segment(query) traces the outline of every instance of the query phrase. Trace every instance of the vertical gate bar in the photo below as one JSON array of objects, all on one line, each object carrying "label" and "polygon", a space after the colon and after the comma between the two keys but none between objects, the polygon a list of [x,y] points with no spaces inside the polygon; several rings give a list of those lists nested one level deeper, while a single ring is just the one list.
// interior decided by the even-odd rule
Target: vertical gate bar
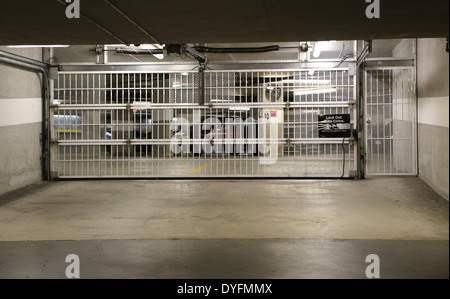
[{"label": "vertical gate bar", "polygon": [[[88,123],[86,120],[85,116],[87,112],[83,110],[81,111],[82,127],[82,132],[79,139],[77,135],[75,139],[79,140],[80,139],[85,139],[85,136],[88,130],[87,127]],[[84,175],[84,165],[83,161],[84,147],[86,146],[80,146],[80,154],[77,153],[77,161],[79,160],[80,167],[79,171],[82,176]],[[78,76],[79,75],[75,74],[75,87],[74,85],[75,93],[75,103],[79,102],[78,101],[78,85],[79,87],[78,80]],[[81,99],[80,104],[85,104],[83,101],[83,92],[81,89]],[[87,95],[89,95],[89,89],[87,89]]]},{"label": "vertical gate bar", "polygon": [[[67,86],[66,79],[66,74],[63,75],[64,81],[64,94],[63,92],[64,103],[68,102],[71,103],[71,99],[70,94],[71,94],[70,85],[70,75],[68,75],[69,77],[69,82]],[[72,170],[73,159],[72,146],[68,146],[69,150],[68,157],[65,156],[64,159],[64,164],[68,163],[69,167],[69,175],[73,175]],[[66,97],[66,92],[68,92],[68,100]]]},{"label": "vertical gate bar", "polygon": [[[63,156],[62,161],[63,169],[64,174],[62,175],[67,175],[66,164],[68,164],[69,168],[69,175],[71,175],[71,159],[72,161],[71,152],[71,147],[69,147],[70,152],[68,154],[66,151],[67,147],[59,147],[64,149],[63,152]],[[60,74],[59,77],[60,80],[63,79],[62,85],[62,89],[58,93],[58,98],[60,98],[61,97],[61,93],[62,91],[62,103],[67,104],[67,102],[71,103],[70,102],[70,96],[68,101],[67,98],[66,100],[66,94],[69,89],[70,94],[70,90],[66,84],[66,74]],[[59,138],[59,134],[53,125],[52,130],[56,131],[55,134],[56,138],[60,139]],[[59,155],[58,158],[60,158]]]},{"label": "vertical gate bar", "polygon": [[[86,126],[87,130],[86,134],[83,139],[87,140],[91,139],[91,135],[93,135],[92,126],[92,122],[93,116],[92,118],[93,111],[89,110],[86,110],[87,118],[87,122]],[[86,87],[89,93],[87,99],[87,104],[94,104],[95,102],[95,74],[92,74],[92,86],[88,85]],[[85,166],[87,176],[89,176],[90,172],[90,164],[89,160],[90,154],[90,146],[85,144],[84,148],[86,151],[85,157],[83,154],[82,157],[82,162],[84,168]],[[80,75],[81,97],[83,98],[84,91],[83,88],[83,74]],[[92,103],[90,103],[90,97],[92,97]],[[77,88],[79,88],[78,85]]]},{"label": "vertical gate bar", "polygon": [[376,93],[375,95],[376,103],[374,106],[372,103],[372,107],[375,107],[376,111],[377,121],[376,134],[376,138],[374,138],[376,147],[377,149],[377,157],[376,155],[377,161],[377,168],[376,166],[377,171],[375,172],[380,172],[380,150],[378,142],[379,142],[380,138],[380,123],[378,117],[378,105],[380,101],[380,95],[379,82],[380,72],[378,69],[376,75],[377,81],[375,82],[376,88]]},{"label": "vertical gate bar", "polygon": [[[151,72],[150,77],[150,91],[151,89],[150,96],[150,102],[152,103],[156,103],[155,98],[155,74]],[[152,176],[154,175],[154,162],[155,164],[154,158],[154,154],[156,147],[153,142],[152,142],[150,155],[150,170],[149,170]],[[155,133],[157,132],[157,128],[154,121],[155,110],[154,109],[150,110],[150,111],[152,119],[152,128],[151,141],[155,140]],[[148,166],[148,161],[147,164]]]},{"label": "vertical gate bar", "polygon": [[[90,122],[89,129],[90,135],[87,140],[94,140],[96,139],[95,132],[95,126],[97,117],[96,116],[97,110],[92,109],[91,111],[90,109],[91,118],[89,119],[93,119]],[[88,175],[91,175],[91,167],[94,162],[95,158],[95,147],[93,146],[89,146],[88,149],[88,154],[86,158],[88,171]],[[93,76],[94,82],[94,87],[92,93],[92,104],[96,104],[97,91],[99,87],[99,84],[95,84],[97,83],[98,74],[94,74]],[[92,152],[92,157],[90,153],[90,152]]]},{"label": "vertical gate bar", "polygon": [[[394,112],[395,111],[396,113],[398,108],[396,105],[394,97],[394,91],[396,91],[396,87],[395,89],[393,85],[394,78],[392,73],[390,73],[389,78],[389,93],[391,96],[391,114],[392,124],[393,124],[393,120],[395,119]],[[390,127],[389,136],[391,144],[390,147],[390,158],[389,160],[391,172],[393,172],[394,168],[394,157],[393,159],[394,151],[394,145],[393,147],[395,135],[394,137],[393,133],[394,135],[394,130],[393,125],[391,125]]]},{"label": "vertical gate bar", "polygon": [[[354,124],[355,122],[354,129],[356,130],[356,134],[357,134],[361,136],[364,135],[360,133],[360,119],[359,115],[361,110],[360,111],[360,106],[361,104],[359,100],[358,89],[360,77],[358,67],[356,67],[356,72],[354,76],[353,77],[353,100],[356,104],[356,107],[354,107],[353,115],[354,119]],[[354,169],[356,172],[356,177],[361,180],[361,173],[359,155],[360,142],[360,138],[359,137],[357,142],[356,140],[353,148],[354,152],[353,156],[354,162]]]},{"label": "vertical gate bar", "polygon": [[[110,127],[110,134],[109,144],[107,144],[107,150],[109,147],[109,174],[112,178],[114,175],[113,171],[114,169],[114,156],[116,152],[116,148],[112,143],[115,137],[115,132],[116,128],[115,121],[117,118],[117,110],[109,110],[110,113],[108,126]],[[117,102],[118,92],[118,75],[111,73],[110,76],[109,101],[108,98],[106,103],[115,104],[114,97]],[[106,140],[106,135],[105,138]]]},{"label": "vertical gate bar", "polygon": [[[120,110],[121,118],[120,115],[117,119],[118,127],[118,134],[117,138],[120,139],[125,139],[124,132],[125,134],[124,125],[124,110],[122,109]],[[117,145],[117,148],[121,150],[120,151],[118,155],[116,172],[118,176],[120,171],[122,168],[123,170],[123,163],[124,155],[123,157],[125,146],[123,145]],[[125,97],[125,78],[126,74],[121,74],[120,78],[121,78],[122,83],[120,89],[121,94],[122,98],[122,100],[121,98],[122,104],[126,104]],[[120,175],[124,174],[121,171]]]},{"label": "vertical gate bar", "polygon": [[[106,161],[105,165],[109,164],[109,174],[112,178],[113,174],[112,171],[113,167],[112,162],[113,149],[111,143],[106,145],[105,154],[105,156],[108,148],[110,149],[110,153],[109,158],[107,155],[107,159],[109,159],[109,163]],[[109,74],[110,81],[109,92],[109,102],[107,95],[105,98],[106,103],[110,102],[112,105],[113,101],[112,99],[113,97],[113,74]],[[107,111],[110,113],[109,122],[107,116],[106,115],[106,119],[105,123],[107,124],[105,130],[105,140],[107,140],[106,137],[106,128],[109,126],[111,129],[111,133],[110,131],[111,135],[113,131],[112,119],[113,121],[113,110]],[[111,141],[112,139],[112,134],[111,136]]]},{"label": "vertical gate bar", "polygon": [[373,116],[373,110],[374,94],[373,96],[374,90],[373,92],[374,84],[374,80],[375,72],[377,71],[370,71],[367,73],[371,75],[369,75],[370,85],[370,94],[368,97],[368,101],[370,101],[370,105],[368,105],[371,111],[367,113],[370,115],[370,124],[368,124],[368,125],[370,132],[370,160],[368,164],[371,170],[371,173],[375,172],[375,165],[374,167],[375,159],[375,150],[373,130],[374,125]]},{"label": "vertical gate bar", "polygon": [[[411,104],[413,108],[412,114],[413,138],[412,142],[413,152],[412,162],[413,164],[413,171],[412,173],[417,176],[419,174],[418,169],[418,147],[417,143],[418,137],[418,127],[417,108],[418,110],[417,103],[417,88],[416,90],[417,83],[417,79],[416,68],[415,68],[411,70],[412,74],[413,81],[412,84],[412,88],[413,92],[411,100]],[[417,54],[417,49],[416,40],[415,42],[415,50]],[[417,58],[414,63],[417,64]]]},{"label": "vertical gate bar", "polygon": [[[341,95],[341,101],[345,100],[344,99],[344,87],[346,80],[345,81],[344,71],[340,71],[341,75],[341,85],[337,84],[338,90],[338,91],[340,91]],[[350,88],[346,87],[347,91],[347,101],[350,101],[350,96],[349,89]],[[347,74],[347,80],[348,78],[348,72]],[[339,92],[338,92],[337,94],[339,94]],[[336,100],[337,102],[337,97]]]},{"label": "vertical gate bar", "polygon": [[[411,89],[412,83],[411,85],[412,77],[412,71],[404,71],[407,72],[408,82],[408,96],[407,100],[408,110],[408,121],[412,124],[414,123],[412,115],[413,106],[412,105],[412,87]],[[413,126],[410,126],[409,129],[410,142],[409,146],[411,147],[411,157],[415,157],[414,156],[414,150],[413,143],[414,137]],[[408,162],[409,166],[408,169],[408,173],[412,174],[413,173],[414,165],[413,160],[414,159],[410,158]]]},{"label": "vertical gate bar", "polygon": [[[153,173],[158,172],[160,167],[160,162],[159,157],[160,147],[157,141],[160,137],[159,135],[160,131],[159,121],[158,123],[155,123],[155,133],[156,131],[155,138],[155,147],[154,147],[156,151],[156,162],[155,169],[152,169]],[[156,94],[156,103],[160,103],[160,99],[162,94],[161,88],[164,86],[161,86],[162,82],[160,81],[164,81],[164,74],[158,73],[156,75],[157,79]],[[154,110],[155,112],[158,116],[157,118],[159,118],[160,114],[159,110]],[[161,80],[161,75],[163,78],[163,80]]]},{"label": "vertical gate bar", "polygon": [[386,101],[385,96],[386,98],[385,91],[385,72],[387,71],[382,71],[382,117],[383,121],[382,126],[383,130],[382,131],[382,135],[383,155],[383,173],[386,173],[386,142],[387,140],[385,134],[385,126],[386,114],[385,107]]},{"label": "vertical gate bar", "polygon": [[[411,104],[413,108],[412,115],[413,137],[412,143],[413,151],[412,159],[413,167],[413,174],[417,176],[419,174],[418,163],[418,131],[417,102],[417,77],[416,68],[411,70],[413,80],[412,85],[413,93],[411,101]],[[417,65],[417,38],[414,42],[415,58],[415,65]]]},{"label": "vertical gate bar", "polygon": [[370,123],[368,124],[367,125],[370,130],[370,138],[367,139],[370,140],[370,158],[368,162],[368,165],[371,173],[375,172],[374,171],[374,154],[375,156],[374,147],[374,143],[373,128],[374,124],[373,117],[373,78],[375,71],[368,71],[367,75],[368,74],[370,74],[370,95],[366,98],[368,103],[370,101],[370,105],[368,104],[368,110],[370,107],[370,112],[368,112],[368,116],[370,116]]},{"label": "vertical gate bar", "polygon": [[[400,99],[401,99],[400,105],[401,109],[401,119],[402,121],[405,120],[404,113],[404,85],[403,78],[404,77],[400,76],[401,95]],[[404,170],[404,163],[403,154],[401,160],[400,158],[401,164],[401,171],[403,174]],[[399,140],[401,143],[401,140],[402,136],[395,136],[395,139]],[[399,172],[398,170],[397,172]]]},{"label": "vertical gate bar", "polygon": [[[360,144],[364,144],[363,148],[366,152],[366,155],[363,157],[359,156],[361,168],[361,172],[364,177],[369,171],[367,158],[368,158],[367,152],[370,152],[370,149],[368,148],[369,140],[370,135],[369,135],[367,122],[368,118],[368,98],[367,100],[368,94],[368,79],[367,70],[363,70],[361,67],[360,72],[360,80],[362,80],[362,84],[359,84],[359,88],[363,88],[358,92],[362,97],[361,103],[362,107],[361,106],[361,111],[363,111],[363,118],[361,118],[362,123],[360,125],[364,139]],[[360,150],[358,148],[358,155],[361,155]]]},{"label": "vertical gate bar", "polygon": [[[43,74],[42,77],[43,82],[42,85],[45,86],[44,80],[48,80],[49,88],[48,92],[47,90],[49,102],[46,101],[46,95],[43,96],[44,107],[43,111],[44,117],[48,117],[48,130],[45,126],[45,119],[42,120],[43,124],[42,135],[42,142],[46,141],[49,146],[45,149],[48,151],[46,164],[44,164],[49,166],[42,168],[47,172],[42,175],[48,180],[50,180],[55,176],[51,173],[57,173],[58,169],[58,163],[53,162],[52,160],[58,160],[58,144],[52,144],[51,141],[57,139],[54,128],[54,117],[55,111],[49,107],[55,104],[55,89],[58,89],[58,80],[54,80]],[[46,133],[48,134],[47,138],[43,137]],[[45,150],[40,154],[44,154]],[[42,159],[42,163],[44,163],[44,159]]]},{"label": "vertical gate bar", "polygon": [[[90,105],[90,96],[93,100],[95,96],[95,74],[87,75],[91,80],[91,84],[84,85],[84,78],[83,74],[80,74],[80,78],[79,82],[76,87],[80,91],[82,104],[86,95],[86,100],[84,104]],[[82,140],[89,140],[91,135],[91,110],[84,110],[85,118],[82,117],[83,122],[84,126],[84,130],[81,137]],[[83,153],[81,157],[81,162],[80,162],[83,166],[83,171],[86,169],[88,171],[89,162],[86,163],[88,156],[84,157],[85,151],[89,154],[88,151],[88,146],[83,145]]]},{"label": "vertical gate bar", "polygon": [[[142,141],[143,137],[143,131],[146,137],[147,131],[147,125],[143,129],[142,122],[143,115],[146,110],[139,110],[139,122],[137,122],[137,117],[136,115],[138,111],[136,108],[130,110],[132,121],[132,125],[131,132],[132,130],[131,140],[137,140]],[[130,166],[130,175],[135,176],[139,176],[142,174],[136,170],[141,170],[140,163],[141,159],[137,159],[137,150],[139,147],[139,157],[142,157],[142,153],[143,147],[146,148],[146,145],[140,145],[132,144],[131,148],[133,152],[132,155],[132,161],[129,162]],[[141,86],[142,82],[141,73],[134,74],[133,93],[133,104],[136,103],[142,104],[142,91]],[[145,118],[145,124],[147,124],[147,120]],[[138,166],[138,162],[139,164],[139,169]]]},{"label": "vertical gate bar", "polygon": [[[106,109],[102,111],[101,111],[100,115],[99,132],[99,139],[101,140],[105,139],[105,143],[106,141],[106,122],[107,124],[106,117],[107,111]],[[107,165],[106,146],[103,146],[104,152],[102,152],[102,146],[99,146],[99,158],[102,162],[101,161],[102,170],[100,174],[98,175],[102,176],[100,177],[107,176]],[[102,91],[100,103],[102,104],[106,104],[106,101],[108,84],[107,80],[109,76],[106,74],[104,74],[103,79],[103,87],[104,87]],[[103,130],[103,135],[102,133]]]}]

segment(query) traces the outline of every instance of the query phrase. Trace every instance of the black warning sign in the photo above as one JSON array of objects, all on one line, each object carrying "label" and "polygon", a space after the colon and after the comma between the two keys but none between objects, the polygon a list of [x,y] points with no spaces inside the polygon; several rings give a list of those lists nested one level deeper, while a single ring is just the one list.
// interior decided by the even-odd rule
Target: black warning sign
[{"label": "black warning sign", "polygon": [[339,138],[350,137],[351,133],[350,114],[330,114],[326,115],[319,115],[318,118],[319,138]]}]

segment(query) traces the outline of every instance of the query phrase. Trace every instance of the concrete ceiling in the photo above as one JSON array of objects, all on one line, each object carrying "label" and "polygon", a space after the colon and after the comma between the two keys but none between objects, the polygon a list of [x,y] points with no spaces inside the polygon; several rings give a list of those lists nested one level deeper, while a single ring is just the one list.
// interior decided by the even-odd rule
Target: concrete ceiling
[{"label": "concrete ceiling", "polygon": [[[2,2],[0,12],[0,45],[51,44],[68,44],[72,45],[95,44],[115,44],[124,42],[128,44],[156,43],[150,36],[154,37],[160,44],[175,43],[229,43],[311,41],[320,40],[389,39],[431,37],[448,37],[449,29],[449,0],[412,1],[408,0],[381,0],[381,19],[366,19],[365,11],[368,4],[363,0],[186,0],[165,0],[161,1],[135,0],[80,0],[82,16],[80,19],[66,19],[64,0],[23,0]],[[144,29],[143,31],[107,3],[112,3],[136,23]],[[89,19],[100,25],[103,29],[93,23]]]}]

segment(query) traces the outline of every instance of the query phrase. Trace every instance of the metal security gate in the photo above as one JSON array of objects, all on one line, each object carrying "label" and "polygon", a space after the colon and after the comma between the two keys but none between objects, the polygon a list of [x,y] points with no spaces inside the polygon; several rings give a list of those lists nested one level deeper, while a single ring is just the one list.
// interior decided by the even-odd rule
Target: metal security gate
[{"label": "metal security gate", "polygon": [[417,175],[416,130],[416,94],[415,71],[413,67],[406,68],[392,67],[390,68],[370,68],[365,70],[365,77],[366,131],[366,147],[367,151],[366,162],[366,174],[371,175]]},{"label": "metal security gate", "polygon": [[[53,178],[171,178],[228,177],[350,177],[356,175],[357,146],[352,138],[319,138],[319,115],[349,114],[352,126],[356,128],[357,115],[355,77],[350,75],[347,68],[326,70],[299,70],[205,71],[205,91],[199,90],[199,74],[193,71],[189,72],[60,72],[57,80],[52,80],[51,133],[51,174]],[[200,106],[199,99],[204,91],[204,103]]]}]

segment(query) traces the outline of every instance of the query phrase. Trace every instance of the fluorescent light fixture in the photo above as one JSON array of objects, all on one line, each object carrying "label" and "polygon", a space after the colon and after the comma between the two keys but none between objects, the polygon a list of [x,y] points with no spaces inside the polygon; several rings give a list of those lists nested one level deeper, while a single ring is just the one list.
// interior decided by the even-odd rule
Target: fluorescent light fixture
[{"label": "fluorescent light fixture", "polygon": [[164,49],[164,45],[157,44],[153,44],[151,45],[157,49],[162,49],[160,50]]},{"label": "fluorescent light fixture", "polygon": [[229,110],[234,111],[250,111],[250,108],[246,107],[230,107]]},{"label": "fluorescent light fixture", "polygon": [[179,83],[175,83],[171,86],[174,88],[181,88],[182,86],[183,85]]},{"label": "fluorescent light fixture", "polygon": [[303,84],[322,85],[330,85],[331,83],[331,81],[329,80],[315,79],[308,79],[300,80],[302,79],[294,80],[288,79],[290,80],[285,80],[279,81],[279,83],[286,84]]},{"label": "fluorescent light fixture", "polygon": [[152,54],[154,57],[160,60],[164,59],[164,54]]},{"label": "fluorescent light fixture", "polygon": [[185,72],[181,73],[181,75],[187,77],[185,76],[189,76],[189,73],[188,72]]},{"label": "fluorescent light fixture", "polygon": [[[164,48],[160,45],[156,44],[141,44],[139,48],[149,50],[153,50],[158,49],[160,50]],[[164,59],[164,55],[162,54],[151,54],[156,58],[161,60]]]},{"label": "fluorescent light fixture", "polygon": [[218,99],[211,99],[211,102],[214,103],[230,103],[231,101],[232,100]]},{"label": "fluorescent light fixture", "polygon": [[337,89],[335,88],[326,88],[322,89],[318,88],[320,89],[307,89],[294,91],[294,95],[297,96],[307,95],[322,94],[329,93],[333,93],[337,92]]},{"label": "fluorescent light fixture", "polygon": [[6,47],[9,48],[66,48],[70,46],[68,45],[10,45]]},{"label": "fluorescent light fixture", "polygon": [[313,56],[314,58],[318,58],[320,55],[322,51],[322,43],[320,42],[316,42],[314,46]]}]

